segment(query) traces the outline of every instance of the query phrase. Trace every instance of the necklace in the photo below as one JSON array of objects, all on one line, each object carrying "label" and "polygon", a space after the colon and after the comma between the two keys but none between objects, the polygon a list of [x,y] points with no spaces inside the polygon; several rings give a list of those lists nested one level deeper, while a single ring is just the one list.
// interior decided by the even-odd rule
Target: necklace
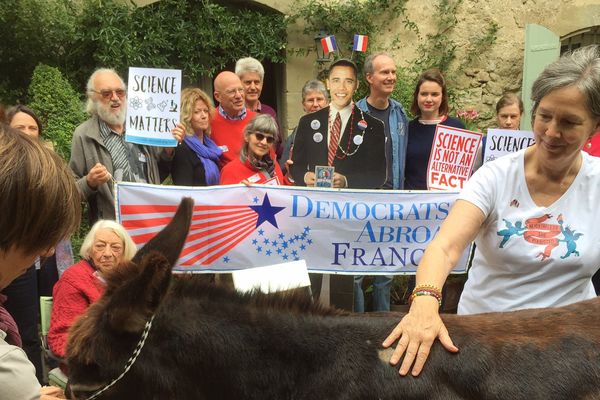
[{"label": "necklace", "polygon": [[[350,147],[352,142],[355,135],[353,130],[354,126],[354,116],[355,106],[353,103],[351,111],[350,126],[350,130],[345,150],[341,145],[341,139],[338,143],[337,148],[343,154],[338,156],[338,151],[336,150],[335,158],[341,160],[353,155],[357,152],[364,141],[364,136],[366,129],[362,129],[362,133],[360,135],[360,140],[354,142],[356,146],[353,151],[350,152]],[[328,126],[329,132],[331,132],[332,124],[331,117],[329,117],[328,122]],[[364,115],[363,111],[359,107],[359,111],[361,116],[361,120],[364,121]],[[343,136],[341,131],[339,135]]]}]

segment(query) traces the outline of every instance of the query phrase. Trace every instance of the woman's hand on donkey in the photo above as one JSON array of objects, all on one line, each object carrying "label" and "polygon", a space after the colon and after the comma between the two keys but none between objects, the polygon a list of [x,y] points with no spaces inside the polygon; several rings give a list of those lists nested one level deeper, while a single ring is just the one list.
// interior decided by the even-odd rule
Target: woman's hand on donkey
[{"label": "woman's hand on donkey", "polygon": [[390,360],[390,364],[397,365],[404,354],[404,358],[398,372],[403,376],[407,374],[412,366],[412,376],[418,376],[422,370],[434,341],[437,337],[443,346],[449,351],[455,353],[460,351],[453,343],[438,311],[438,301],[432,296],[421,296],[414,299],[409,312],[402,319],[390,334],[383,342],[383,347],[388,348],[397,340],[399,341]]}]

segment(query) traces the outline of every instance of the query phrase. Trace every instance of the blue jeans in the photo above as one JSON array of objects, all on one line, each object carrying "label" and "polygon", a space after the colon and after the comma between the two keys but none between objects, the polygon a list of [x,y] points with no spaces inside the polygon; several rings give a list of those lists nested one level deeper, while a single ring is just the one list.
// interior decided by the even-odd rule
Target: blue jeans
[{"label": "blue jeans", "polygon": [[[393,275],[378,275],[374,277],[373,286],[373,311],[390,311],[390,294],[391,284],[393,279]],[[364,295],[362,287],[364,276],[354,276],[354,312],[364,312]]]}]

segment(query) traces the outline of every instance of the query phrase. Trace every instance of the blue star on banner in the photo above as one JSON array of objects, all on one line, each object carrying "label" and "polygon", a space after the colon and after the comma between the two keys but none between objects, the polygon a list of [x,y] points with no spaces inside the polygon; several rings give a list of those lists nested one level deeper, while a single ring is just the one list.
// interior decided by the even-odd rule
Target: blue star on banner
[{"label": "blue star on banner", "polygon": [[259,215],[258,216],[256,225],[257,229],[264,221],[268,222],[276,228],[278,227],[275,215],[286,208],[284,207],[271,206],[268,194],[265,194],[262,204],[257,206],[248,206]]}]

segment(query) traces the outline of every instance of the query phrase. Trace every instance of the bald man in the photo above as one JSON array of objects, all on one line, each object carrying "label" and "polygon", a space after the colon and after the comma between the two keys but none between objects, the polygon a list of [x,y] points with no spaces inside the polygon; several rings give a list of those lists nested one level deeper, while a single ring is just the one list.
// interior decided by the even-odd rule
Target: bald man
[{"label": "bald man", "polygon": [[225,164],[239,156],[239,154],[243,141],[243,131],[248,122],[257,114],[246,108],[244,87],[240,79],[235,73],[229,71],[225,71],[218,74],[214,81],[214,96],[219,104],[217,111],[211,121],[211,135],[216,144],[223,149],[223,154],[221,158]]}]

